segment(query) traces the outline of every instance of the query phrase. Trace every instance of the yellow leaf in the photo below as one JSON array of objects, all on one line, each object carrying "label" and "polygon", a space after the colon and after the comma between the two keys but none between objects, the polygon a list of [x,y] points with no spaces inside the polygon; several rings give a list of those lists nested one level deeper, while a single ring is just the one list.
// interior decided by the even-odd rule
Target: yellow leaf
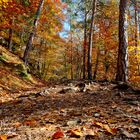
[{"label": "yellow leaf", "polygon": [[96,125],[102,128],[103,129],[107,130],[105,131],[113,135],[114,134],[115,134],[117,130],[114,128],[113,129],[108,126],[110,125],[99,123],[101,122],[95,122],[94,125]]},{"label": "yellow leaf", "polygon": [[0,140],[7,140],[8,136],[6,135],[0,135]]},{"label": "yellow leaf", "polygon": [[69,133],[70,136],[73,137],[80,138],[82,136],[82,132],[78,129],[73,129],[75,130],[70,130],[66,132]]}]

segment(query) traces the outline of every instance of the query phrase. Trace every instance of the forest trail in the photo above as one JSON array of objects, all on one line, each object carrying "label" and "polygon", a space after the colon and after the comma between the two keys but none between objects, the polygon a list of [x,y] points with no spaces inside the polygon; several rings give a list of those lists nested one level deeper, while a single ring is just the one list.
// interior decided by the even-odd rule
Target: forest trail
[{"label": "forest trail", "polygon": [[107,82],[94,82],[90,83],[84,82],[75,81],[71,82],[67,82],[62,84],[51,84],[37,92],[36,90],[17,93],[11,94],[8,101],[6,96],[0,96],[0,100],[4,100],[0,104],[0,136],[1,140],[7,140],[5,139],[14,140],[52,140],[56,139],[63,140],[88,140],[92,139],[103,140],[125,140],[133,139],[137,140],[140,139],[140,95],[138,90],[136,94],[129,88],[123,89],[115,84]]},{"label": "forest trail", "polygon": [[139,0],[88,0],[20,0],[0,0],[0,33],[0,140],[94,140],[140,140],[140,89],[136,89],[132,85],[140,88],[140,28],[139,24],[140,14]]}]

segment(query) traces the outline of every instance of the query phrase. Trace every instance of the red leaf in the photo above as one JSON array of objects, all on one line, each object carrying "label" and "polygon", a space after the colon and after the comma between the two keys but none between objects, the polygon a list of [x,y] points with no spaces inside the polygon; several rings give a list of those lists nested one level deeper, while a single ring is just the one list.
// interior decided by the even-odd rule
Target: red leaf
[{"label": "red leaf", "polygon": [[57,139],[64,137],[64,133],[62,131],[58,131],[54,133],[52,137],[52,140]]}]

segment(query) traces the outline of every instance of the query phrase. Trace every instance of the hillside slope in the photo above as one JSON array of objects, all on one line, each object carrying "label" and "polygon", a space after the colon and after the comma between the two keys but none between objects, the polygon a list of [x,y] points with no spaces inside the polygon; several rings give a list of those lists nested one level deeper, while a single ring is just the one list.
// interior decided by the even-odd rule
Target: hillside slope
[{"label": "hillside slope", "polygon": [[39,87],[43,86],[43,83],[35,78],[30,74],[28,73],[29,69],[29,68],[26,67],[21,59],[17,56],[8,51],[7,49],[1,46],[0,47],[0,96],[1,96],[8,93],[14,93],[31,90],[31,89],[35,89]]}]

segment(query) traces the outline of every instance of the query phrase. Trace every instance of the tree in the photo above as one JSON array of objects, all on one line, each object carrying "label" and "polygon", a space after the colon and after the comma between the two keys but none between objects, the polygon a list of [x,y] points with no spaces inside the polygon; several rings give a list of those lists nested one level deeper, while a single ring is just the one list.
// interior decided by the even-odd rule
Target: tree
[{"label": "tree", "polygon": [[128,80],[128,42],[127,27],[128,26],[127,23],[127,16],[128,4],[128,0],[120,0],[119,11],[120,12],[119,15],[119,43],[118,54],[117,69],[116,80],[118,81],[127,82]]},{"label": "tree", "polygon": [[[138,53],[138,43],[139,35],[138,30],[139,32],[138,18],[138,1],[137,0],[133,1],[134,3],[135,17],[135,50],[136,56]],[[140,65],[137,57],[138,67],[138,73],[140,76]]]},{"label": "tree", "polygon": [[[8,47],[11,52],[12,49],[12,42],[13,30],[11,27],[9,30],[9,36],[8,43]],[[9,24],[13,25],[13,19],[12,19]]]},{"label": "tree", "polygon": [[25,63],[26,65],[27,63],[28,56],[30,49],[31,51],[32,44],[36,31],[39,20],[40,14],[43,7],[44,1],[45,0],[40,0],[38,8],[36,13],[34,22],[33,27],[33,29],[31,33],[30,34],[26,47],[23,58],[23,60]]},{"label": "tree", "polygon": [[88,80],[92,80],[92,52],[93,38],[93,33],[94,19],[95,14],[96,10],[96,8],[97,0],[93,0],[92,3],[92,13],[90,26],[89,37],[88,52],[88,58],[87,62],[88,60],[87,64],[88,78]]},{"label": "tree", "polygon": [[1,35],[3,31],[4,32],[8,34],[3,37],[6,39],[7,43],[7,45],[6,45],[11,52],[12,50],[12,48],[15,43],[14,37],[12,36],[16,35],[14,34],[20,31],[20,30],[23,26],[22,27],[22,22],[20,20],[22,16],[23,18],[23,15],[26,15],[28,10],[26,11],[25,9],[27,8],[19,1],[13,0],[11,0],[7,1],[0,1],[0,18],[1,20],[0,25],[1,31],[0,29]]},{"label": "tree", "polygon": [[85,11],[84,16],[84,38],[83,51],[83,79],[87,78],[86,77],[86,55],[87,41],[87,10],[85,5],[84,13]]}]

